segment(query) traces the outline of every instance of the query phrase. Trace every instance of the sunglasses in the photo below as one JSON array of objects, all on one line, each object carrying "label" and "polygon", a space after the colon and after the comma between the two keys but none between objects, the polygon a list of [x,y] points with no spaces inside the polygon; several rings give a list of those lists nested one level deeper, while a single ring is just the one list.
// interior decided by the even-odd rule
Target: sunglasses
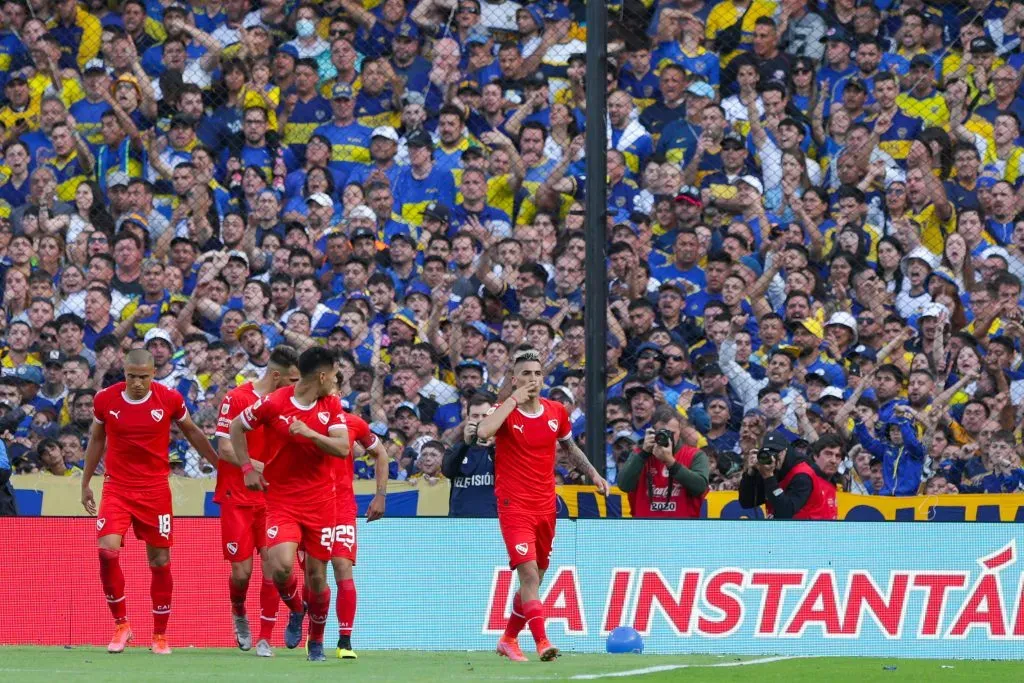
[{"label": "sunglasses", "polygon": [[568,215],[575,216],[580,216],[582,217],[586,215],[586,212],[582,210],[572,210],[571,212],[570,210]]},{"label": "sunglasses", "polygon": [[333,29],[329,31],[329,37],[341,37],[352,34],[355,32],[350,29]]},{"label": "sunglasses", "polygon": [[458,8],[458,13],[480,14],[480,10],[473,6],[462,6]]},{"label": "sunglasses", "polygon": [[44,341],[56,341],[57,337],[53,334],[40,334],[40,339]]},{"label": "sunglasses", "polygon": [[665,357],[666,359],[677,362],[682,362],[685,358],[685,356],[672,354],[673,355],[666,354]]},{"label": "sunglasses", "polygon": [[812,69],[805,67],[796,67],[793,71],[794,74],[805,74],[812,73]]}]

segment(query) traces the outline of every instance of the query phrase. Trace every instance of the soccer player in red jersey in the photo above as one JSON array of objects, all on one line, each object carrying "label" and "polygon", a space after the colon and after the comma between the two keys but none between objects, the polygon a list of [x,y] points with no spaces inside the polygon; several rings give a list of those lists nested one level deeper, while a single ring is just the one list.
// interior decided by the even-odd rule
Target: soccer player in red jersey
[{"label": "soccer player in red jersey", "polygon": [[389,467],[389,457],[385,446],[361,417],[346,413],[350,442],[349,458],[335,461],[335,500],[337,517],[331,558],[338,589],[335,606],[340,629],[336,654],[339,659],[356,659],[358,655],[352,650],[351,639],[357,601],[357,593],[353,576],[353,567],[356,562],[357,547],[356,526],[357,506],[353,487],[354,471],[353,449],[356,442],[375,455],[376,493],[367,510],[367,523],[384,517]]},{"label": "soccer player in red jersey", "polygon": [[[229,432],[236,463],[240,466],[247,489],[266,491],[267,511],[267,544],[266,565],[283,600],[291,612],[285,634],[286,647],[295,648],[301,640],[305,608],[292,569],[300,542],[305,549],[305,582],[309,592],[308,608],[310,618],[307,660],[324,662],[323,633],[330,607],[330,591],[326,581],[326,562],[330,560],[335,536],[336,517],[334,484],[335,466],[332,458],[348,458],[350,445],[347,424],[340,400],[334,393],[336,386],[336,363],[334,354],[324,347],[313,347],[303,352],[298,359],[300,378],[296,385],[280,389],[262,398],[231,421]],[[264,474],[258,473],[251,462],[245,433],[260,427],[264,429]]]},{"label": "soccer player in red jersey", "polygon": [[131,525],[137,538],[145,542],[152,576],[151,595],[154,620],[152,651],[157,654],[171,654],[165,635],[170,614],[173,583],[170,570],[170,548],[172,544],[172,499],[169,484],[169,450],[171,421],[177,422],[182,433],[199,454],[211,463],[217,463],[217,455],[199,427],[191,420],[181,395],[154,382],[155,369],[153,356],[142,348],[128,353],[124,362],[125,381],[101,390],[94,399],[94,419],[86,452],[81,494],[82,505],[90,515],[98,513],[94,495],[89,485],[101,457],[105,452],[105,471],[103,491],[97,521],[101,582],[115,622],[115,630],[107,652],[121,653],[133,636],[126,616],[125,579],[118,560],[124,535]]},{"label": "soccer player in red jersey", "polygon": [[539,353],[531,349],[523,349],[513,356],[512,397],[493,407],[477,427],[477,439],[495,438],[495,492],[498,503],[499,524],[510,560],[510,567],[517,571],[520,587],[514,597],[511,616],[496,651],[514,661],[527,661],[518,644],[517,636],[524,626],[528,626],[534,638],[540,660],[549,661],[558,656],[558,650],[549,641],[545,633],[543,606],[539,598],[539,588],[548,565],[556,524],[556,499],[554,474],[557,444],[565,449],[575,467],[586,474],[602,494],[608,494],[608,484],[598,473],[572,438],[569,416],[563,404],[539,397],[544,375]]},{"label": "soccer player in red jersey", "polygon": [[[216,432],[220,459],[214,499],[220,506],[223,557],[231,563],[229,590],[236,640],[240,649],[246,652],[252,648],[252,638],[245,603],[253,565],[253,552],[258,552],[263,558],[266,548],[266,507],[263,493],[246,488],[240,468],[233,464],[234,457],[230,442],[230,422],[261,398],[280,388],[294,384],[299,376],[297,367],[298,353],[292,346],[278,345],[271,351],[266,371],[262,378],[244,384],[229,392],[222,401]],[[273,656],[269,642],[276,620],[279,598],[277,589],[264,565],[260,599],[261,610],[259,638],[256,649],[259,656]],[[265,463],[263,429],[259,428],[246,433],[246,438],[253,465],[262,469]]]}]

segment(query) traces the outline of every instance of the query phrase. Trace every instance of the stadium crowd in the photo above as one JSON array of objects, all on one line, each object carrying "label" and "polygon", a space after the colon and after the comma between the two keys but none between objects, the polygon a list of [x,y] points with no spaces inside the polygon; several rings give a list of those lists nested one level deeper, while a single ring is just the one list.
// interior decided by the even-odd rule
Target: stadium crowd
[{"label": "stadium crowd", "polygon": [[[845,491],[879,495],[1022,491],[1021,445],[1024,242],[1024,151],[1021,147],[1024,1],[978,0],[934,6],[920,1],[633,0],[610,5],[606,122],[585,115],[583,2],[493,0],[327,0],[323,2],[196,0],[190,4],[152,0],[4,0],[0,44],[2,103],[0,431],[12,471],[77,474],[96,390],[122,379],[122,352],[143,345],[156,358],[158,382],[182,393],[197,423],[213,438],[220,399],[239,382],[259,376],[274,344],[325,345],[339,352],[343,398],[388,444],[392,477],[428,485],[441,481],[444,449],[460,439],[470,400],[503,391],[512,350],[526,342],[546,358],[546,396],[566,405],[582,440],[586,391],[607,390],[607,479],[613,482],[661,407],[668,405],[686,417],[684,436],[705,452],[711,489],[736,489],[765,433],[779,433],[799,450],[830,432],[849,439],[841,474]],[[608,130],[608,387],[584,386],[582,300],[586,225],[583,130],[601,124]],[[181,439],[169,455],[176,475],[209,478],[215,470]],[[581,474],[560,464],[558,480],[582,484]],[[372,459],[358,459],[357,477],[373,478]]]}]

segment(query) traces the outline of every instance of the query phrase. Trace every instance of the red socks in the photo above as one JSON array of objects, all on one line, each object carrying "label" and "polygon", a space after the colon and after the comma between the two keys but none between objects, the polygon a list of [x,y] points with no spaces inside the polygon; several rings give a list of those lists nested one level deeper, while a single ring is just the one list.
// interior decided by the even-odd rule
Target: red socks
[{"label": "red socks", "polygon": [[323,639],[324,631],[330,608],[331,595],[329,588],[317,593],[310,592],[308,605],[309,613],[309,641],[322,643]]},{"label": "red socks", "polygon": [[526,624],[520,593],[516,591],[512,605],[511,614],[508,620],[506,628],[503,635],[508,638],[516,638]]},{"label": "red socks", "polygon": [[284,583],[279,583],[274,581],[282,600],[292,612],[299,612],[303,611],[303,601],[298,588],[297,580],[293,572]]},{"label": "red socks", "polygon": [[341,581],[338,586],[339,589],[336,598],[336,612],[340,628],[340,634],[344,636],[351,636],[357,604],[357,594],[355,584],[353,579],[347,579]]},{"label": "red socks", "polygon": [[265,640],[270,641],[277,618],[277,614],[280,602],[280,596],[277,587],[271,579],[263,577],[260,592],[260,617],[259,640]]},{"label": "red socks", "polygon": [[232,576],[229,580],[229,591],[232,613],[237,616],[245,616],[247,613],[245,604],[249,581],[238,583]]},{"label": "red socks", "polygon": [[171,610],[171,601],[173,586],[170,564],[169,563],[159,567],[151,567],[152,578],[151,585],[151,595],[154,619],[154,635],[165,635]]},{"label": "red socks", "polygon": [[108,605],[116,624],[120,624],[126,622],[125,579],[119,563],[119,550],[100,548],[99,553],[101,582]]},{"label": "red socks", "polygon": [[545,629],[543,604],[538,600],[532,600],[527,602],[523,605],[523,609],[526,622],[533,636],[535,643],[539,644],[547,640]]}]

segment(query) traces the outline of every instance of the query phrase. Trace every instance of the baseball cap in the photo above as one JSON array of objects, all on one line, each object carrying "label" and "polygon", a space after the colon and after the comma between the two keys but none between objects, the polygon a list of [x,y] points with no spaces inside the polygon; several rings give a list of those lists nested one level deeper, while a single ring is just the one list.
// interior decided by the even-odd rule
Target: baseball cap
[{"label": "baseball cap", "polygon": [[406,18],[396,26],[394,37],[397,38],[405,38],[411,40],[419,40],[420,36],[420,32],[418,27],[414,22],[407,18]]},{"label": "baseball cap", "polygon": [[723,138],[721,145],[724,148],[737,149],[741,149],[745,148],[745,143],[741,137],[732,132],[728,132]]},{"label": "baseball cap", "polygon": [[918,54],[913,57],[910,62],[910,68],[922,67],[927,68],[933,68],[934,63],[931,57],[925,54]]},{"label": "baseball cap", "polygon": [[981,37],[975,38],[970,42],[970,51],[973,53],[991,53],[996,51],[996,46],[993,40],[985,35]]},{"label": "baseball cap", "polygon": [[745,266],[755,274],[755,277],[760,277],[763,273],[763,268],[757,257],[749,253],[748,255],[741,257],[739,261],[741,265]]},{"label": "baseball cap", "polygon": [[353,242],[359,239],[367,238],[376,240],[376,234],[373,229],[366,227],[359,227],[352,231],[349,240]]},{"label": "baseball cap", "polygon": [[642,393],[646,394],[654,399],[653,391],[649,387],[644,384],[639,384],[631,387],[625,392],[625,396],[629,401],[636,395]]},{"label": "baseball cap", "polygon": [[493,335],[491,330],[481,321],[475,321],[473,322],[468,322],[463,324],[463,330],[472,330],[484,337],[486,339],[490,339]]},{"label": "baseball cap", "polygon": [[719,363],[715,360],[707,361],[698,369],[698,376],[704,377],[711,376],[716,376],[724,374]]},{"label": "baseball cap", "polygon": [[755,189],[759,195],[763,195],[764,191],[763,184],[759,179],[752,175],[744,175],[737,178],[736,183],[743,183],[748,185]]},{"label": "baseball cap", "polygon": [[412,147],[426,147],[433,148],[434,144],[433,140],[429,134],[421,129],[415,131],[406,138],[407,146]]},{"label": "baseball cap", "polygon": [[789,441],[780,433],[776,431],[773,431],[768,433],[763,437],[760,448],[776,452],[782,452],[788,449],[789,445]]},{"label": "baseball cap", "polygon": [[331,96],[333,100],[342,99],[351,99],[354,97],[352,88],[349,84],[341,83],[336,83],[331,90]]},{"label": "baseball cap", "polygon": [[389,235],[389,242],[392,242],[396,240],[403,240],[405,241],[415,248],[416,246],[416,241],[407,229],[400,229],[393,232]]},{"label": "baseball cap", "polygon": [[930,250],[922,246],[918,246],[905,256],[903,258],[900,265],[902,273],[906,274],[910,261],[915,260],[919,260],[925,263],[931,270],[938,266],[937,260]]},{"label": "baseball cap", "polygon": [[465,40],[465,45],[478,44],[485,44],[490,40],[491,36],[490,29],[482,24],[475,24],[470,30]]},{"label": "baseball cap", "polygon": [[861,358],[869,360],[873,362],[877,362],[877,352],[873,348],[861,344],[853,348],[847,355],[850,358]]},{"label": "baseball cap", "polygon": [[521,7],[517,10],[517,14],[520,12],[526,12],[534,21],[537,26],[542,28],[544,23],[544,14],[541,8],[537,5],[529,5],[525,7]]},{"label": "baseball cap", "polygon": [[820,39],[820,43],[831,42],[844,42],[849,45],[853,45],[853,36],[843,25],[836,25],[835,26],[829,27],[825,33]]},{"label": "baseball cap", "polygon": [[425,106],[425,96],[421,93],[417,91],[408,91],[402,97],[402,102],[403,106],[411,104],[422,106]]},{"label": "baseball cap", "polygon": [[33,384],[42,385],[44,381],[42,369],[38,366],[34,365],[21,365],[16,369],[15,376],[18,381],[25,382]]},{"label": "baseball cap", "polygon": [[457,92],[461,92],[468,91],[477,94],[481,92],[479,83],[475,80],[471,79],[464,79],[458,85]]},{"label": "baseball cap", "polygon": [[540,71],[536,71],[525,78],[524,83],[524,87],[541,87],[548,84],[548,79],[547,75]]},{"label": "baseball cap", "polygon": [[701,81],[697,81],[688,86],[685,92],[692,95],[710,99],[714,99],[715,95],[714,88],[708,83]]},{"label": "baseball cap", "polygon": [[687,185],[681,188],[675,198],[676,203],[684,203],[698,206],[702,206],[700,191],[695,187]]},{"label": "baseball cap", "polygon": [[148,345],[152,340],[161,340],[163,341],[173,348],[174,346],[173,342],[168,332],[158,327],[154,327],[147,331],[144,337],[144,345]]},{"label": "baseball cap", "polygon": [[549,397],[553,398],[554,392],[559,392],[563,394],[570,402],[575,404],[575,397],[571,389],[563,385],[559,385],[552,388],[549,393]]},{"label": "baseball cap", "polygon": [[246,253],[242,251],[238,250],[233,250],[228,253],[228,260],[237,260],[243,262],[247,268],[250,266],[249,259]]},{"label": "baseball cap", "polygon": [[181,113],[175,113],[170,120],[170,128],[181,127],[194,128],[196,124],[196,120],[191,116]]},{"label": "baseball cap", "polygon": [[430,298],[432,297],[432,289],[422,281],[417,280],[409,284],[405,292],[405,297],[406,301],[411,295],[421,295]]},{"label": "baseball cap", "polygon": [[861,79],[855,77],[851,77],[846,80],[843,87],[843,90],[854,88],[854,89],[858,89],[862,92],[867,92],[867,87]]},{"label": "baseball cap", "polygon": [[484,374],[485,369],[483,363],[475,359],[465,359],[458,363],[455,369],[456,375],[460,370],[467,369],[475,369]]},{"label": "baseball cap", "polygon": [[122,226],[127,223],[133,223],[137,224],[148,231],[149,226],[148,221],[145,217],[138,213],[130,213],[122,221]]},{"label": "baseball cap", "polygon": [[131,179],[128,174],[123,171],[118,170],[109,173],[107,176],[107,185],[109,189],[117,186],[127,186],[130,182]]},{"label": "baseball cap", "polygon": [[319,192],[311,195],[306,199],[307,203],[315,203],[320,206],[332,208],[334,207],[334,203],[330,196],[325,193]]},{"label": "baseball cap", "polygon": [[262,332],[261,326],[252,320],[244,322],[236,328],[235,338],[240,341],[246,332],[254,330]]},{"label": "baseball cap", "polygon": [[87,75],[94,74],[106,74],[106,68],[103,60],[98,58],[93,58],[87,62],[83,71],[83,74]]},{"label": "baseball cap", "polygon": [[445,223],[449,222],[450,214],[448,207],[437,202],[429,202],[425,208],[423,213],[424,217],[430,217]]},{"label": "baseball cap", "polygon": [[418,329],[418,325],[416,321],[415,313],[410,309],[406,308],[402,308],[390,316],[389,320],[397,320],[407,325],[415,330]]},{"label": "baseball cap", "polygon": [[805,384],[814,381],[822,383],[826,386],[830,386],[830,381],[827,377],[824,368],[818,368],[805,374],[804,379]]},{"label": "baseball cap", "polygon": [[376,221],[376,215],[369,206],[361,204],[353,208],[349,215],[350,220],[353,219],[367,219],[372,221]]},{"label": "baseball cap", "polygon": [[841,401],[845,400],[841,389],[833,386],[828,386],[821,392],[818,403],[822,403],[827,399],[833,399]]},{"label": "baseball cap", "polygon": [[627,430],[622,430],[615,433],[613,437],[613,442],[617,442],[622,440],[626,440],[634,444],[636,444],[638,441],[635,435],[631,431]]},{"label": "baseball cap", "polygon": [[637,348],[636,353],[637,358],[645,352],[650,351],[655,352],[658,356],[662,356],[662,351],[660,347],[656,344],[652,342],[644,342]]},{"label": "baseball cap", "polygon": [[921,319],[932,317],[941,317],[944,313],[948,318],[949,314],[949,310],[944,304],[936,302],[931,302],[924,306],[919,317]]},{"label": "baseball cap", "polygon": [[401,410],[407,410],[413,413],[418,420],[420,417],[420,412],[418,406],[411,402],[401,402],[395,409],[395,416]]},{"label": "baseball cap", "polygon": [[48,351],[43,360],[44,366],[53,365],[61,365],[66,361],[64,354],[60,351],[55,349],[55,350]]},{"label": "baseball cap", "polygon": [[267,26],[263,22],[259,12],[252,12],[246,15],[242,23],[242,28],[247,29],[259,28],[264,30],[268,30]]},{"label": "baseball cap", "polygon": [[371,138],[380,137],[390,140],[396,143],[399,142],[399,136],[393,127],[389,126],[379,126],[374,128],[371,134]]},{"label": "baseball cap", "polygon": [[824,337],[824,328],[821,322],[814,318],[806,318],[806,319],[795,322],[791,324],[791,329],[802,327],[816,337],[820,339]]},{"label": "baseball cap", "polygon": [[857,323],[853,316],[849,313],[844,311],[839,311],[832,314],[824,327],[837,326],[842,326],[851,330],[856,338],[858,332]]},{"label": "baseball cap", "polygon": [[296,45],[286,44],[281,46],[277,49],[275,54],[284,54],[292,57],[293,59],[298,60],[299,58],[299,53]]}]

